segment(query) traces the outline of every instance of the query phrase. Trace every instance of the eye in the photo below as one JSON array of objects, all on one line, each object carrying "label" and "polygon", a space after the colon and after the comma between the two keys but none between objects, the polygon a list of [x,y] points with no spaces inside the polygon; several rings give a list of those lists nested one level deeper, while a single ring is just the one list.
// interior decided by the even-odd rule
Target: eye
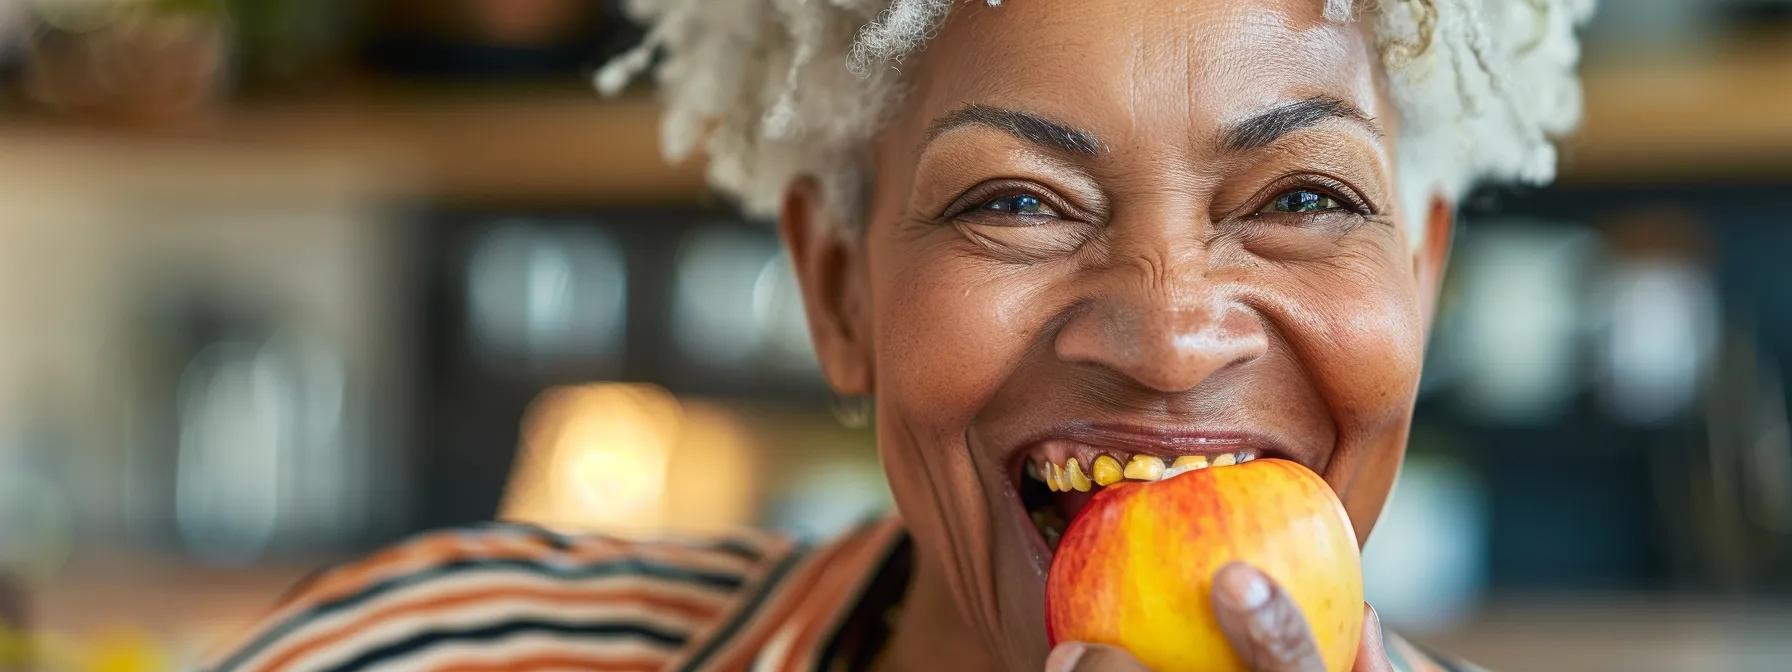
[{"label": "eye", "polygon": [[1022,193],[1004,196],[987,201],[978,206],[976,210],[980,212],[1043,217],[1056,217],[1060,215],[1038,197],[1031,194]]},{"label": "eye", "polygon": [[1259,212],[1264,213],[1283,213],[1306,214],[1328,212],[1348,209],[1339,199],[1323,192],[1311,189],[1298,188],[1286,191],[1278,195]]}]

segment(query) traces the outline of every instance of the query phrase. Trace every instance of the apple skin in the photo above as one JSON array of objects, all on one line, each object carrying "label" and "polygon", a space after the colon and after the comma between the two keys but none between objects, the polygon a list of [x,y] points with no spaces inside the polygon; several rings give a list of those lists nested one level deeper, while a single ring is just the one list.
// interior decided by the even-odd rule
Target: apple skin
[{"label": "apple skin", "polygon": [[1307,468],[1289,461],[1265,458],[1237,465],[1202,469],[1154,483],[1122,482],[1098,492],[1069,526],[1055,552],[1047,583],[1047,622],[1049,642],[1076,641],[1120,646],[1156,672],[1187,670],[1248,670],[1225,639],[1211,606],[1212,576],[1225,564],[1240,560],[1264,572],[1301,607],[1328,671],[1349,670],[1359,645],[1364,601],[1359,547],[1347,514],[1327,483]]}]

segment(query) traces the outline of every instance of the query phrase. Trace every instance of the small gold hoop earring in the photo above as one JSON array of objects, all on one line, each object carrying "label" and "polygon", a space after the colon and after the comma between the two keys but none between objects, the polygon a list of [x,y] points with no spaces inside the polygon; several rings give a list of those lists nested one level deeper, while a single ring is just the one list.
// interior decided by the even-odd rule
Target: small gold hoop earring
[{"label": "small gold hoop earring", "polygon": [[867,395],[833,395],[830,400],[829,407],[830,412],[841,425],[849,429],[863,429],[869,426],[873,412],[872,398]]}]

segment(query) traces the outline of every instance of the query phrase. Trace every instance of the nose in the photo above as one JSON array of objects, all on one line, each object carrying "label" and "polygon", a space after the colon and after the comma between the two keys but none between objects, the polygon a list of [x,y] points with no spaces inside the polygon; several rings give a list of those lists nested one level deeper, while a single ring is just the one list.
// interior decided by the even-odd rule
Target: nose
[{"label": "nose", "polygon": [[1181,291],[1170,291],[1155,282],[1156,289],[1127,282],[1134,290],[1118,290],[1084,303],[1062,326],[1053,345],[1061,361],[1100,366],[1122,374],[1143,387],[1167,393],[1191,390],[1222,369],[1255,359],[1266,351],[1269,339],[1259,318],[1242,305],[1220,300],[1211,289],[1180,282]]}]

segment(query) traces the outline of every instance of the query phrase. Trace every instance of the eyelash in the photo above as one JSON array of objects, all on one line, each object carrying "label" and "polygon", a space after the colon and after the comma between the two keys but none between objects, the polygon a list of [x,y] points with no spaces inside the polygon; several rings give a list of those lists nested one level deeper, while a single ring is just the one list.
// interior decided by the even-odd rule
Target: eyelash
[{"label": "eyelash", "polygon": [[[980,216],[1007,218],[1024,218],[1032,220],[1050,220],[1075,219],[1074,210],[1050,190],[1039,186],[1022,182],[1006,181],[979,186],[961,196],[945,209],[940,218],[946,220]],[[1049,210],[1049,214],[1027,214],[993,211],[984,209],[997,202],[1018,197],[1034,198],[1040,206]]]},{"label": "eyelash", "polygon": [[[1312,217],[1343,212],[1362,217],[1371,217],[1377,214],[1376,208],[1347,184],[1325,175],[1308,173],[1284,176],[1260,192],[1242,218],[1252,219],[1264,216],[1299,216]],[[954,201],[940,216],[941,221],[976,216],[1046,220],[1073,219],[1073,210],[1050,190],[1023,182],[1006,181],[986,184],[967,192]],[[1280,198],[1296,191],[1312,191],[1338,201],[1341,208],[1304,213],[1266,211]],[[1051,214],[1021,214],[984,210],[1000,200],[1029,196],[1049,210]]]},{"label": "eyelash", "polygon": [[[1263,216],[1315,216],[1341,211],[1363,217],[1370,217],[1377,214],[1375,207],[1344,182],[1321,174],[1298,174],[1281,178],[1259,193],[1261,197],[1252,200],[1253,205],[1243,217],[1252,218]],[[1309,191],[1337,200],[1341,205],[1340,209],[1306,213],[1268,212],[1267,209],[1283,196],[1299,191]]]}]

